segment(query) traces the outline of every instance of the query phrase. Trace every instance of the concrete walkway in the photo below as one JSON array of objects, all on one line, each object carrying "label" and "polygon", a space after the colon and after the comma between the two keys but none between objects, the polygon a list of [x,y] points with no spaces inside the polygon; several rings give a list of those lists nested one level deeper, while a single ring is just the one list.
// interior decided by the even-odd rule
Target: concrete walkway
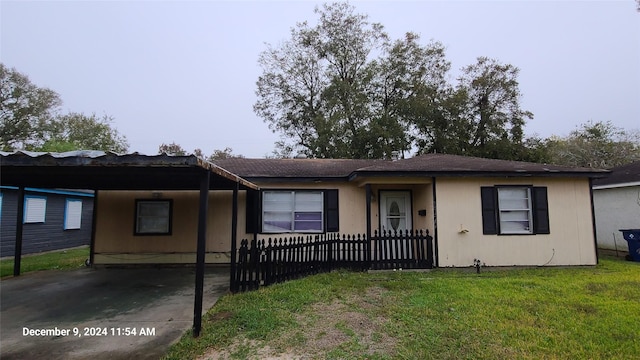
[{"label": "concrete walkway", "polygon": [[[16,278],[6,278],[0,281],[0,359],[157,359],[163,356],[171,345],[186,331],[191,329],[193,321],[195,270],[189,268],[135,269],[86,269],[71,271],[47,271],[24,274]],[[229,290],[229,268],[207,268],[205,274],[203,310],[207,310],[223,295]]]}]

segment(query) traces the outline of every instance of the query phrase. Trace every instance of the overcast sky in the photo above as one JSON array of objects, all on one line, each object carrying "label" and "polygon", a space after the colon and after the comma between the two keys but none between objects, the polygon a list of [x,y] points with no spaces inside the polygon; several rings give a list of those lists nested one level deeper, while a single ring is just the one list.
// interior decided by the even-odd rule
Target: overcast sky
[{"label": "overcast sky", "polygon": [[[3,63],[29,76],[33,83],[57,91],[64,102],[61,110],[114,116],[114,127],[127,137],[132,151],[156,155],[159,144],[176,142],[188,151],[200,148],[208,155],[215,149],[233,148],[234,153],[250,157],[262,157],[271,153],[278,138],[252,110],[255,100],[255,83],[261,72],[256,59],[267,43],[276,44],[289,38],[290,28],[300,21],[315,22],[314,7],[323,2],[305,1],[196,1],[192,2],[152,1],[2,1],[0,5],[1,41],[0,58]],[[483,1],[352,1],[358,12],[368,14],[370,21],[382,23],[392,38],[397,39],[409,30],[420,34],[425,44],[431,39],[443,42],[452,65],[452,83],[461,67],[472,64],[478,56],[488,56],[518,66],[522,108],[533,112],[535,118],[526,125],[526,135],[566,135],[580,124],[589,121],[611,121],[617,126],[627,129],[640,129],[640,15],[633,0],[607,1],[517,1]]]}]

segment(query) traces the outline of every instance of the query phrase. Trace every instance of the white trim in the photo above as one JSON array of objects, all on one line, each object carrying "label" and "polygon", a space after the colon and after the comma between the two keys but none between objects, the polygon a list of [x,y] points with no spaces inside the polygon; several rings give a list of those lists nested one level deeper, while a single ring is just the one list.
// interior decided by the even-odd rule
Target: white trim
[{"label": "white trim", "polygon": [[595,190],[607,189],[616,188],[639,186],[640,186],[640,181],[636,181],[638,182],[631,182],[614,184],[593,186],[592,188]]}]

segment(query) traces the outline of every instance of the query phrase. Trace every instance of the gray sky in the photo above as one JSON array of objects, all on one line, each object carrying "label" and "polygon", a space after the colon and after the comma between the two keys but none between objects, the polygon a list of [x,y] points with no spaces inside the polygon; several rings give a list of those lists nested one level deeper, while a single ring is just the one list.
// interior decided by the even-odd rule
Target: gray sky
[{"label": "gray sky", "polygon": [[[290,28],[300,21],[315,22],[314,6],[323,2],[305,1],[204,1],[184,2],[162,1],[94,1],[72,2],[0,1],[0,58],[3,63],[29,76],[33,83],[59,92],[64,103],[61,111],[107,114],[115,118],[114,126],[128,138],[131,150],[154,155],[161,143],[176,142],[188,151],[200,148],[208,155],[215,149],[233,148],[234,152],[249,157],[261,157],[271,153],[278,138],[253,111],[255,83],[261,72],[256,59],[267,43],[276,44],[289,38]],[[447,47],[447,57],[452,63],[452,83],[461,67],[472,64],[478,56],[488,56],[518,66],[522,108],[535,114],[525,127],[528,135],[566,135],[582,122],[610,120],[617,126],[627,129],[640,129],[640,15],[633,0],[607,1],[514,1],[479,1],[352,1],[358,12],[368,14],[370,21],[382,23],[392,38],[400,38],[407,30],[420,34],[424,44],[431,39],[442,42]]]}]

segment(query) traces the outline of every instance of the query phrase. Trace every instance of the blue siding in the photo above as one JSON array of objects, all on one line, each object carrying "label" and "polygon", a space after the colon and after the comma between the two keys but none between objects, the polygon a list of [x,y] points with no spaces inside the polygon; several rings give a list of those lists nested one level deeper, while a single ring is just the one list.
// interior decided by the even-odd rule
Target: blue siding
[{"label": "blue siding", "polygon": [[[49,190],[46,194],[47,202],[46,206],[45,223],[23,224],[23,239],[22,254],[29,254],[73,247],[90,244],[92,228],[93,197],[89,197],[85,195],[74,196],[72,192],[57,193]],[[17,190],[2,188],[2,202],[0,218],[0,257],[13,256],[15,251],[16,212],[17,208]],[[64,222],[66,199],[82,201],[82,217],[80,229],[64,230]],[[26,190],[25,195],[40,195],[43,193]]]}]

